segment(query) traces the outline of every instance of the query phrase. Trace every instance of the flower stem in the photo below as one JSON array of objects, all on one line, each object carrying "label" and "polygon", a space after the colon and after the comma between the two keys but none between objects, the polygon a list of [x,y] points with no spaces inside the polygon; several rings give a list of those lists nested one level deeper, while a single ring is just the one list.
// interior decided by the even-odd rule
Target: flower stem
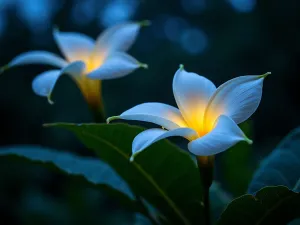
[{"label": "flower stem", "polygon": [[213,179],[213,178],[214,156],[197,156],[197,162],[201,180],[204,188],[203,193],[204,212],[205,220],[205,225],[211,225],[210,212],[210,204],[209,193],[209,189],[212,183]]},{"label": "flower stem", "polygon": [[89,105],[90,110],[93,115],[94,121],[94,122],[99,123],[104,123],[106,122],[105,118],[105,114],[103,104],[94,104],[96,105],[92,104],[94,105]]}]

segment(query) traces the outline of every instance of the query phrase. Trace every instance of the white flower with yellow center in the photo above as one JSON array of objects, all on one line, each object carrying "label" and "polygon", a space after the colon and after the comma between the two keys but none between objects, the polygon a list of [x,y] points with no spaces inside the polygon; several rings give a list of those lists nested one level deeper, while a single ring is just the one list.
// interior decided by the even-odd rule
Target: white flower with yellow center
[{"label": "white flower with yellow center", "polygon": [[245,141],[251,144],[251,140],[247,138],[237,124],[247,120],[256,110],[261,100],[263,83],[264,78],[270,73],[262,75],[253,75],[241,76],[228,81],[217,88],[211,81],[206,78],[195,73],[187,72],[181,66],[174,76],[173,83],[173,91],[175,99],[179,109],[172,106],[161,103],[144,103],[136,106],[126,111],[119,116],[110,117],[106,121],[109,122],[115,119],[136,120],[154,123],[166,129],[149,129],[137,135],[133,141],[132,148],[132,158],[137,154],[155,142],[168,137],[175,136],[181,136],[189,140],[188,149],[190,152],[198,156],[208,156],[217,154],[231,147],[240,141]]},{"label": "white flower with yellow center", "polygon": [[54,29],[54,38],[59,48],[65,57],[64,59],[50,52],[44,51],[32,51],[24,53],[14,58],[9,64],[1,69],[5,70],[13,66],[29,64],[45,64],[57,67],[60,69],[46,71],[38,75],[33,81],[32,86],[35,93],[41,96],[47,97],[50,103],[53,103],[50,98],[54,87],[58,79],[63,74],[69,74],[77,84],[89,104],[100,104],[101,98],[100,94],[101,84],[101,80],[120,78],[132,72],[136,69],[142,67],[147,68],[147,65],[139,62],[125,52],[132,46],[139,32],[141,26],[148,25],[147,21],[142,22],[129,22],[113,26],[104,31],[95,41],[91,38],[83,34],[71,32],[61,32],[57,29]]}]

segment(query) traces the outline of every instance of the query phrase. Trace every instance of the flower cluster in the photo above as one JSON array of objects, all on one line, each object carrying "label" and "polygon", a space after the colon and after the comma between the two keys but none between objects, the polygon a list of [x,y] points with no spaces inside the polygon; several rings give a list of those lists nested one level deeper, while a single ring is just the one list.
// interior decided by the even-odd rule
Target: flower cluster
[{"label": "flower cluster", "polygon": [[142,63],[126,53],[135,41],[141,27],[149,24],[148,20],[140,22],[130,22],[116,25],[107,29],[95,40],[81,33],[69,32],[62,32],[55,28],[53,30],[54,39],[65,58],[64,59],[53,53],[45,51],[32,51],[23,53],[15,58],[7,65],[3,69],[5,70],[11,67],[16,66],[30,64],[46,64],[59,68],[54,70],[50,70],[37,75],[32,84],[33,91],[38,95],[43,96],[48,98],[49,103],[53,104],[51,98],[51,94],[57,81],[61,75],[65,74],[70,75],[72,79],[76,82],[82,93],[89,104],[99,104],[101,84],[100,81],[103,80],[119,78],[128,75],[139,67],[148,68],[147,64]]},{"label": "flower cluster", "polygon": [[[135,137],[132,146],[132,161],[134,156],[155,142],[171,136],[181,136],[189,140],[188,149],[191,153],[200,156],[210,156],[226,150],[240,141],[252,142],[237,125],[248,119],[256,110],[261,100],[263,83],[264,78],[269,74],[240,76],[226,82],[217,88],[210,80],[195,73],[186,72],[181,64],[175,75],[173,81],[173,92],[178,108],[161,103],[150,102],[138,105],[124,112],[119,116],[114,116],[107,119],[108,123],[114,119],[135,120],[153,123],[163,127],[163,129],[155,128],[146,130]],[[32,51],[24,53],[14,58],[4,69],[20,65],[41,63],[58,67],[58,69],[46,71],[38,75],[32,83],[33,90],[38,95],[46,97],[51,104],[51,94],[57,81],[62,74],[69,74],[79,87],[89,105],[101,105],[101,80],[119,78],[129,74],[140,67],[147,68],[147,64],[142,63],[126,53],[135,41],[141,27],[150,23],[146,21],[140,23],[130,22],[116,25],[107,29],[95,40],[83,34],[68,32],[62,32],[55,28],[53,34],[55,40],[65,59],[47,51]]]}]

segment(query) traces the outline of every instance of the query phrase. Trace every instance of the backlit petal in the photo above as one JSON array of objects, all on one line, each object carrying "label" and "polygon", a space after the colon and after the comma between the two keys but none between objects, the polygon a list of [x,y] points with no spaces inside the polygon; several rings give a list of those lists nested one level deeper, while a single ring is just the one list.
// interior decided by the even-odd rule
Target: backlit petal
[{"label": "backlit petal", "polygon": [[173,80],[173,92],[178,106],[183,116],[189,125],[191,127],[196,130],[199,130],[203,121],[203,117],[205,109],[210,98],[216,89],[215,85],[211,81],[206,78],[195,73],[187,72],[182,68],[179,68],[176,73]]},{"label": "backlit petal", "polygon": [[265,76],[253,76],[249,75],[247,76],[241,76],[228,81],[219,87],[211,98],[205,113],[205,127],[210,128],[214,123],[216,119],[221,115],[225,115],[231,118],[238,124],[248,119],[256,110],[261,100],[262,93],[263,81]]},{"label": "backlit petal", "polygon": [[72,78],[79,78],[79,80],[81,75],[82,77],[85,70],[85,63],[82,61],[75,61],[69,64],[61,70],[62,75],[63,74],[67,74],[72,76]]},{"label": "backlit petal", "polygon": [[67,62],[63,59],[55,54],[45,51],[30,51],[21,54],[14,58],[8,65],[8,67],[23,65],[32,64],[45,64],[58,67],[61,68],[67,65]]},{"label": "backlit petal", "polygon": [[113,26],[108,28],[101,34],[99,36],[96,41],[96,43],[95,52],[108,54],[115,51],[127,51],[132,45],[136,39],[137,36],[139,32],[141,26],[140,23],[132,22],[126,22],[128,23],[124,23]]},{"label": "backlit petal", "polygon": [[168,131],[161,129],[149,129],[138,134],[133,141],[132,146],[132,155],[131,160],[140,152],[145,149],[152,144],[158,141],[169,137],[176,136],[188,137],[190,136],[197,135],[195,131],[189,128],[180,128],[169,131]]},{"label": "backlit petal", "polygon": [[178,109],[172,106],[166,104],[160,103],[151,102],[149,103],[144,103],[136,106],[124,112],[118,117],[112,117],[107,120],[110,121],[113,119],[135,120],[140,121],[154,123],[161,126],[166,128],[167,129],[173,129],[183,127],[187,127],[187,126],[180,113]]},{"label": "backlit petal", "polygon": [[95,45],[95,41],[89,37],[85,35],[80,33],[70,32],[61,32],[57,29],[54,29],[53,32],[54,38],[59,48],[62,52],[68,61],[71,62],[78,60],[81,60],[85,62],[88,62]]},{"label": "backlit petal", "polygon": [[61,75],[66,74],[71,75],[73,78],[78,79],[84,69],[84,63],[80,61],[79,61],[72,63],[60,70],[52,70],[41,73],[41,74],[34,78],[32,85],[33,91],[38,95],[42,96],[47,97],[50,104],[53,104],[53,101],[51,99],[51,95],[54,87],[57,81]]},{"label": "backlit petal", "polygon": [[217,120],[215,126],[212,131],[205,135],[189,143],[188,146],[189,151],[196,155],[203,156],[215,155],[216,154],[224,151],[231,147],[240,141],[246,141],[250,144],[253,142],[247,138],[242,131],[232,119],[222,114]]},{"label": "backlit petal", "polygon": [[134,58],[127,54],[123,52],[114,52],[109,56],[99,68],[87,74],[87,77],[91,79],[98,79],[102,80],[119,78],[125,76],[129,74],[135,70],[141,67],[146,67],[148,66],[139,62]]},{"label": "backlit petal", "polygon": [[42,73],[35,77],[32,83],[32,87],[34,92],[38,95],[46,97],[48,97],[49,101],[50,104],[54,103],[50,100],[50,96],[57,81],[61,74],[61,70],[51,70]]}]

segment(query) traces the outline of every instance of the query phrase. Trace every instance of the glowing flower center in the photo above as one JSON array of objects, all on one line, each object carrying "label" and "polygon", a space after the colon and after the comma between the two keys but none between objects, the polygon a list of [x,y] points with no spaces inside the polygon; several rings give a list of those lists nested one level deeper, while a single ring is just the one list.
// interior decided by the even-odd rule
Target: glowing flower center
[{"label": "glowing flower center", "polygon": [[94,57],[93,55],[86,60],[84,60],[84,61],[86,65],[85,75],[86,74],[87,74],[98,68],[103,64],[104,60],[103,56],[102,58],[98,57]]},{"label": "glowing flower center", "polygon": [[189,137],[189,139],[194,140],[205,135],[209,133],[214,129],[216,125],[216,121],[218,117],[223,113],[221,112],[215,112],[211,113],[207,113],[206,115],[200,116],[200,117],[195,114],[187,119],[186,120],[186,124],[187,124],[189,128],[191,128],[197,132],[198,136],[196,137]]}]

